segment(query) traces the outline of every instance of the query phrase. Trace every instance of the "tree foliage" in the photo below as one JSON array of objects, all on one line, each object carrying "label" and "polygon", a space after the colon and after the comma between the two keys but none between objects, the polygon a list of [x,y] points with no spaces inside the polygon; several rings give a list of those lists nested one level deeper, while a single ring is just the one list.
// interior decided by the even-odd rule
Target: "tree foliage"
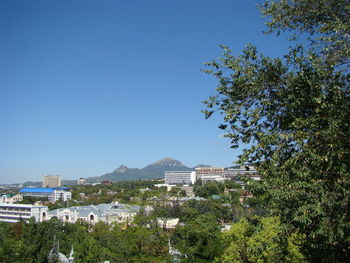
[{"label": "tree foliage", "polygon": [[318,53],[320,61],[327,60],[335,65],[345,64],[349,67],[350,47],[350,26],[349,22],[350,10],[350,4],[348,0],[280,0],[278,1],[273,0],[269,1],[265,1],[261,8],[262,13],[270,19],[267,24],[269,28],[268,32],[294,31],[294,33],[309,33],[308,38],[311,42],[313,51]]},{"label": "tree foliage", "polygon": [[107,225],[103,223],[99,223],[93,226],[83,222],[78,222],[74,224],[65,224],[57,219],[51,219],[50,221],[39,223],[32,222],[28,223],[21,222],[13,224],[9,223],[0,223],[0,262],[29,263],[41,263],[56,262],[58,252],[68,255],[72,247],[74,248],[74,262],[79,263],[92,263],[108,261],[121,263],[142,262],[169,262],[170,257],[168,253],[168,237],[161,229],[156,226],[149,228],[136,223],[132,226],[120,225]]},{"label": "tree foliage", "polygon": [[220,238],[220,228],[214,216],[210,215],[203,215],[198,216],[194,219],[183,226],[178,226],[174,233],[172,237],[172,242],[177,249],[182,253],[183,259],[180,261],[185,263],[188,262],[212,262],[214,258],[220,255],[222,251],[222,244]]},{"label": "tree foliage", "polygon": [[263,218],[255,218],[252,223],[245,219],[243,219],[239,222],[232,225],[232,228],[228,231],[223,233],[222,238],[226,247],[221,257],[216,259],[216,262],[225,263],[272,262],[286,262],[301,263],[306,261],[300,250],[301,245],[304,240],[304,236],[297,233],[284,233],[284,230],[277,217],[265,217]]},{"label": "tree foliage", "polygon": [[282,58],[271,58],[262,54],[252,45],[248,45],[241,55],[235,56],[231,50],[225,46],[223,56],[209,63],[206,72],[215,76],[218,80],[217,94],[206,101],[207,108],[204,112],[207,118],[216,111],[223,114],[223,122],[219,127],[227,132],[226,137],[231,139],[232,147],[237,147],[241,142],[248,146],[240,157],[239,163],[256,163],[262,178],[261,182],[250,185],[250,190],[256,195],[268,202],[272,212],[279,215],[282,222],[306,235],[307,240],[303,248],[309,260],[315,262],[347,262],[350,258],[350,208],[350,97],[348,64],[349,60],[349,1],[282,0],[280,1],[266,1],[261,11],[270,18],[268,24],[271,32],[287,31],[308,33],[311,41],[308,49],[298,45],[291,47],[289,53]]}]

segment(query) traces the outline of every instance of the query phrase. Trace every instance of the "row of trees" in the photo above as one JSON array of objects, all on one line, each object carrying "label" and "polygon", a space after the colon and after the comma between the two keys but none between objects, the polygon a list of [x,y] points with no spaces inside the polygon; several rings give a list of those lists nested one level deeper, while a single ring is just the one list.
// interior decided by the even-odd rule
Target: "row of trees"
[{"label": "row of trees", "polygon": [[135,262],[170,262],[170,256],[168,253],[168,239],[166,233],[159,228],[155,226],[148,228],[136,224],[129,227],[119,225],[111,226],[101,223],[92,226],[81,222],[73,224],[64,224],[55,218],[49,221],[41,223],[25,223],[21,222],[14,224],[0,223],[0,262],[17,263],[34,262],[43,263],[48,262],[53,263],[57,263],[57,258],[53,256],[54,260],[49,261],[48,255],[57,245],[59,241],[59,252],[68,256],[73,246],[74,252],[75,263],[93,263],[107,261],[122,263]]},{"label": "row of trees", "polygon": [[[115,263],[142,262],[146,263],[155,262],[163,263],[172,262],[176,258],[182,262],[273,262],[303,262],[304,258],[300,251],[300,245],[305,239],[303,235],[292,233],[288,236],[281,236],[283,229],[278,219],[273,217],[244,219],[234,225],[230,231],[222,232],[221,227],[213,213],[198,215],[190,219],[184,224],[178,225],[174,231],[165,231],[157,225],[154,217],[140,214],[131,225],[108,225],[101,223],[94,225],[89,225],[83,222],[72,224],[64,224],[56,219],[41,223],[25,223],[21,222],[14,224],[0,223],[0,262],[21,263],[25,262],[58,263],[58,251],[68,256],[73,246],[75,263],[92,263],[108,261]],[[178,252],[174,256],[169,253],[169,245]]]}]

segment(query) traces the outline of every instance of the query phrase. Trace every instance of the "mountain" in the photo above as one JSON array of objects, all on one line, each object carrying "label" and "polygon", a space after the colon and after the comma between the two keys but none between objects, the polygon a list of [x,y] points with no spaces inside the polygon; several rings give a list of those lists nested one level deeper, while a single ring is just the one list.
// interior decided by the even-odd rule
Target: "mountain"
[{"label": "mountain", "polygon": [[36,182],[29,181],[22,183],[23,188],[24,187],[29,186],[41,187],[42,186],[42,182]]},{"label": "mountain", "polygon": [[167,157],[167,158],[162,159],[151,164],[141,169],[137,168],[129,168],[126,166],[122,165],[110,173],[105,174],[99,177],[87,178],[87,182],[92,183],[98,181],[109,180],[113,182],[122,181],[134,180],[147,179],[151,179],[164,178],[164,171],[184,171],[195,170],[186,166],[181,162],[171,158]]},{"label": "mountain", "polygon": [[144,168],[151,167],[187,167],[179,161],[176,160],[168,157],[165,158],[155,162],[150,165],[149,165]]},{"label": "mountain", "polygon": [[[188,167],[179,161],[171,158],[167,157],[144,167],[145,168],[130,168],[124,165],[119,166],[118,168],[111,172],[100,176],[86,178],[86,183],[92,183],[101,182],[105,180],[109,180],[113,182],[123,181],[142,180],[153,179],[164,178],[164,171],[191,171],[198,167],[207,167],[211,165],[206,165],[200,164],[192,168]],[[62,185],[73,185],[77,184],[77,180],[61,180]],[[25,185],[34,185],[40,187],[42,183],[40,182],[26,182]]]}]

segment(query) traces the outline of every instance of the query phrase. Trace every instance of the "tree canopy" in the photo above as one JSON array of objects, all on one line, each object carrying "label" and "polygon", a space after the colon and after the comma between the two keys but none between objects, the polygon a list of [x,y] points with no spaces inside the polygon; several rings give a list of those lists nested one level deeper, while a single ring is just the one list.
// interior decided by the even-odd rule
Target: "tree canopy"
[{"label": "tree canopy", "polygon": [[267,32],[293,31],[294,34],[299,33],[308,33],[308,39],[311,40],[312,49],[319,54],[320,58],[330,61],[335,65],[346,64],[349,66],[350,48],[350,35],[349,37],[350,27],[349,22],[350,4],[348,0],[277,0],[265,1],[261,8],[262,13],[271,19],[267,23],[269,29]]},{"label": "tree canopy", "polygon": [[[349,249],[350,241],[350,209],[350,94],[349,83],[350,21],[350,1],[280,0],[282,1],[266,1],[261,7],[262,12],[268,19],[269,32],[290,31],[294,33],[289,53],[281,58],[272,58],[259,53],[256,47],[248,45],[241,55],[235,55],[227,46],[222,46],[224,54],[216,60],[207,63],[208,67],[205,71],[218,79],[217,93],[206,101],[207,108],[204,112],[208,119],[215,111],[223,114],[223,122],[219,127],[226,131],[226,137],[230,138],[233,149],[243,143],[246,147],[239,159],[240,163],[255,163],[262,178],[261,182],[251,184],[250,190],[256,195],[264,198],[270,209],[271,213],[279,215],[282,223],[287,224],[289,230],[295,229],[306,235],[304,253],[310,262],[347,262],[350,257]],[[309,42],[303,46],[294,41],[297,33],[308,34]]]}]

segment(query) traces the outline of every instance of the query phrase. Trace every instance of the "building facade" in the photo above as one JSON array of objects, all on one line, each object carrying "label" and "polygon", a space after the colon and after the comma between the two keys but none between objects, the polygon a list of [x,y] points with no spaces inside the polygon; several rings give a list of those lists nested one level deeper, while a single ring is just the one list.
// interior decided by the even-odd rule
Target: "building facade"
[{"label": "building facade", "polygon": [[108,180],[105,180],[101,182],[101,185],[108,185],[109,186],[113,184],[112,181]]},{"label": "building facade", "polygon": [[131,206],[123,204],[101,204],[97,205],[81,206],[56,209],[49,212],[48,219],[56,217],[62,221],[70,223],[74,223],[78,220],[80,220],[94,224],[98,222],[104,222],[108,224],[115,222],[120,223],[127,222],[131,222],[141,207],[137,206]]},{"label": "building facade", "polygon": [[186,185],[194,184],[196,181],[196,172],[194,171],[166,171],[165,174],[165,184],[188,184]]},{"label": "building facade", "polygon": [[10,223],[18,222],[22,220],[27,222],[31,219],[33,216],[36,222],[41,222],[47,220],[48,208],[45,206],[36,205],[22,204],[7,204],[1,203],[0,206],[0,222],[12,222]]},{"label": "building facade", "polygon": [[260,180],[260,176],[254,166],[242,166],[238,167],[226,168],[226,177],[228,177],[232,179],[234,179],[240,176],[245,176],[255,180]]},{"label": "building facade", "polygon": [[198,177],[202,175],[208,174],[223,175],[224,175],[225,171],[225,168],[223,167],[196,167],[195,169]]},{"label": "building facade", "polygon": [[60,187],[61,185],[61,176],[59,175],[44,175],[43,178],[42,186],[45,187]]},{"label": "building facade", "polygon": [[21,195],[26,196],[28,196],[40,198],[47,198],[48,200],[49,201],[53,203],[59,201],[66,201],[70,200],[72,196],[70,190],[71,189],[67,187],[63,187],[43,188],[33,188],[27,187],[29,188],[22,188],[20,191]]},{"label": "building facade", "polygon": [[72,198],[72,194],[71,194],[70,190],[60,189],[54,189],[53,194],[49,200],[50,202],[63,201],[67,201],[71,199]]},{"label": "building facade", "polygon": [[85,178],[80,178],[77,180],[77,184],[80,185],[85,185],[86,183],[86,182]]},{"label": "building facade", "polygon": [[226,179],[225,176],[225,168],[223,167],[198,167],[194,170],[196,170],[196,174],[198,179],[201,179],[203,183],[205,183],[209,181],[223,181]]},{"label": "building facade", "polygon": [[11,203],[21,202],[23,200],[23,196],[19,194],[0,194],[0,203],[8,203],[13,204]]}]

